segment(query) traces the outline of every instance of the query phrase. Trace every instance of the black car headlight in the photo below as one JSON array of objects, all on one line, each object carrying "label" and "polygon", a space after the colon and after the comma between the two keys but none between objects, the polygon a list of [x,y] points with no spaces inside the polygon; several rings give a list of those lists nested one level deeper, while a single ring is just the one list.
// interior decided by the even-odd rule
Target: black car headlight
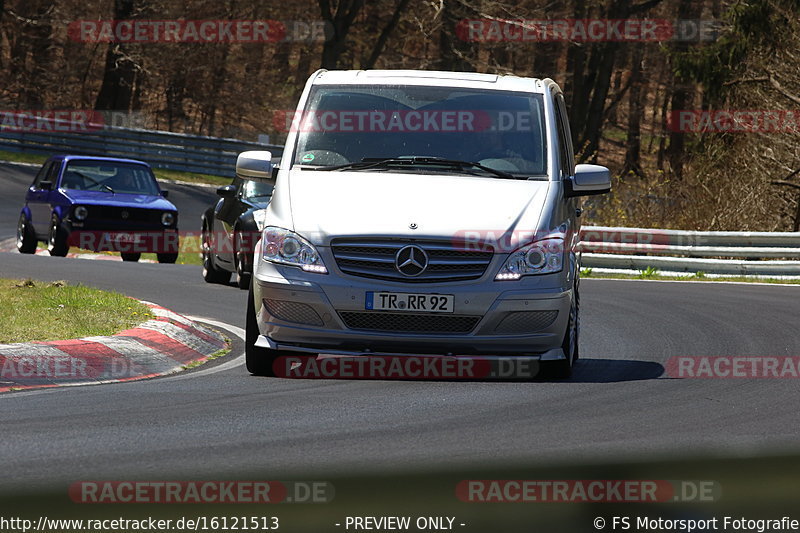
[{"label": "black car headlight", "polygon": [[165,227],[172,226],[175,222],[175,217],[174,213],[170,212],[164,212],[161,217],[161,221],[162,225],[167,226]]},{"label": "black car headlight", "polygon": [[81,221],[85,220],[88,216],[88,209],[84,206],[78,206],[74,208],[73,215],[76,220]]}]

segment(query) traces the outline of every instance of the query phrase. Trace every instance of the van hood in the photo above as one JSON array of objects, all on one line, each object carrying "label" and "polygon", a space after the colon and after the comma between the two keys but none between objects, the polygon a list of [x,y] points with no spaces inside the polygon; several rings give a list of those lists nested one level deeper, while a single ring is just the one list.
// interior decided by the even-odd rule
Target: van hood
[{"label": "van hood", "polygon": [[[550,183],[546,181],[515,180],[467,175],[359,171],[355,172],[292,170],[291,179],[287,182],[294,230],[318,245],[327,245],[332,237],[347,236],[406,236],[416,238],[451,238],[477,231],[499,236],[510,231],[521,230],[530,231],[537,230]],[[287,195],[277,194],[283,201]]]}]

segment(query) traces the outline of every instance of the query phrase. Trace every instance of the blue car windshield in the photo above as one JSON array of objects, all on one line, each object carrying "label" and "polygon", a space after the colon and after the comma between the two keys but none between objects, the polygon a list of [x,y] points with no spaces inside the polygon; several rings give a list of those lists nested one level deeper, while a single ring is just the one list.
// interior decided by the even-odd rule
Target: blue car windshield
[{"label": "blue car windshield", "polygon": [[302,114],[287,117],[287,129],[298,132],[297,149],[293,163],[309,168],[352,164],[366,159],[423,157],[472,162],[517,176],[541,176],[546,174],[546,135],[543,98],[541,94],[425,86],[388,86],[322,86],[312,89],[306,109]]},{"label": "blue car windshield", "polygon": [[69,162],[64,172],[61,182],[61,188],[72,190],[87,190],[111,193],[126,193],[135,194],[158,195],[159,191],[156,181],[150,169],[146,166],[128,163],[103,161],[78,160]]}]

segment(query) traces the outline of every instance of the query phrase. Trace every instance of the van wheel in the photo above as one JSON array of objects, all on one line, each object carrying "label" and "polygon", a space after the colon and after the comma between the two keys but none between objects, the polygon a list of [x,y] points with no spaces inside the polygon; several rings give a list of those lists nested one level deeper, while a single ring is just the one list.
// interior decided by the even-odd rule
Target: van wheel
[{"label": "van wheel", "polygon": [[579,285],[579,280],[576,275],[573,291],[573,296],[570,308],[568,324],[562,344],[562,349],[565,355],[565,359],[557,361],[548,362],[546,368],[548,375],[555,379],[566,379],[571,377],[575,361],[579,360],[579,341],[580,323],[579,312],[580,308]]},{"label": "van wheel", "polygon": [[26,217],[23,213],[19,219],[17,231],[17,238],[16,242],[18,251],[24,254],[31,254],[35,253],[38,244],[35,233],[33,229],[28,222]]},{"label": "van wheel", "polygon": [[69,247],[67,243],[68,236],[66,230],[61,225],[57,216],[54,214],[52,217],[48,237],[48,250],[51,256],[65,257],[69,251]]},{"label": "van wheel", "polygon": [[140,261],[141,253],[129,252],[122,252],[120,253],[122,260],[122,261],[129,262],[136,262]]},{"label": "van wheel", "polygon": [[254,292],[251,285],[249,290],[246,317],[245,353],[246,359],[246,368],[252,374],[258,376],[275,376],[273,365],[278,357],[283,354],[276,350],[255,346],[259,334],[254,302]]}]

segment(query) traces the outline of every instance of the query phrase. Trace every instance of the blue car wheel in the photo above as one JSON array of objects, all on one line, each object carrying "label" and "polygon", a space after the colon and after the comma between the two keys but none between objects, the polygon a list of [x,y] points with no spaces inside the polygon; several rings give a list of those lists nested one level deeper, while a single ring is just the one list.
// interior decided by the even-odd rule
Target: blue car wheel
[{"label": "blue car wheel", "polygon": [[37,241],[35,233],[28,221],[26,216],[22,214],[19,219],[17,231],[17,241],[16,241],[18,252],[26,254],[34,254],[37,248]]}]

